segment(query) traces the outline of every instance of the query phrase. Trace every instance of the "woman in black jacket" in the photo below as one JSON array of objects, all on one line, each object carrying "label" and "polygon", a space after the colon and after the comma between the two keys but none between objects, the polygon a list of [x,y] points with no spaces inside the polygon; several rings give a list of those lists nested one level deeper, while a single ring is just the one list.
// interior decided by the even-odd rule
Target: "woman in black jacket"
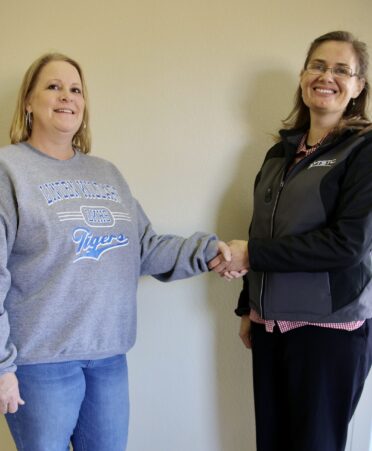
[{"label": "woman in black jacket", "polygon": [[248,242],[237,240],[230,242],[234,261],[229,267],[217,257],[209,266],[226,277],[238,276],[241,269],[248,269],[236,312],[241,318],[240,336],[247,347],[252,347],[257,443],[257,451],[341,451],[345,448],[348,424],[354,412],[372,361],[372,191],[372,133],[366,111],[369,89],[367,78],[368,56],[366,46],[347,32],[337,31],[319,37],[311,44],[302,70],[294,108],[284,123],[285,129],[280,131],[280,139],[269,151],[255,182],[254,209]]}]

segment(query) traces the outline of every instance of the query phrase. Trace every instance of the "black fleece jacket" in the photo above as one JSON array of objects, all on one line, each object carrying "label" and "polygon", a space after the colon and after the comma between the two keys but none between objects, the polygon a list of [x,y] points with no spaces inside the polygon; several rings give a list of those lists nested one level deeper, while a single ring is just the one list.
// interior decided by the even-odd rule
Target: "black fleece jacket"
[{"label": "black fleece jacket", "polygon": [[371,259],[372,237],[372,132],[362,134],[349,130],[328,139],[315,152],[291,168],[298,144],[304,132],[297,130],[281,132],[282,140],[270,149],[255,182],[254,201],[254,210],[249,236],[249,254],[251,269],[245,278],[236,313],[240,315],[248,313],[251,307],[266,319],[310,321],[315,322],[343,322],[372,317],[372,263]]}]

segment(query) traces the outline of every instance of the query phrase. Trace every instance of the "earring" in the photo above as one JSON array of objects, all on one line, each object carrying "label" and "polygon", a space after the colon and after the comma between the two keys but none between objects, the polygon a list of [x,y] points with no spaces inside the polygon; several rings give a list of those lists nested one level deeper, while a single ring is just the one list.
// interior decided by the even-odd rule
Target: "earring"
[{"label": "earring", "polygon": [[26,128],[28,133],[30,134],[32,130],[32,113],[28,111],[26,111],[25,116]]}]

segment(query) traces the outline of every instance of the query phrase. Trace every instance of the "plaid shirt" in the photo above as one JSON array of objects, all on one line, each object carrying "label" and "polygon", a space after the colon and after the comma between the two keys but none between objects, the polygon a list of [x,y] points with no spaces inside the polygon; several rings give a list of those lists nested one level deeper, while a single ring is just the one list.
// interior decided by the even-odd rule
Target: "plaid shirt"
[{"label": "plaid shirt", "polygon": [[257,312],[251,309],[250,317],[251,321],[261,324],[265,324],[265,330],[268,332],[273,332],[274,327],[276,323],[277,324],[281,333],[287,332],[294,329],[310,325],[328,328],[341,330],[352,331],[362,326],[365,320],[349,322],[341,323],[315,323],[299,321],[263,320]]}]

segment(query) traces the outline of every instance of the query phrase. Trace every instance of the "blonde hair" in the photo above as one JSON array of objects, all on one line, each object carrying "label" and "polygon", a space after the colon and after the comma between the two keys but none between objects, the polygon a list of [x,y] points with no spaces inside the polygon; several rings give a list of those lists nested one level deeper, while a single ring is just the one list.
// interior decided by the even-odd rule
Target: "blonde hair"
[{"label": "blonde hair", "polygon": [[26,102],[30,94],[34,88],[41,70],[49,63],[55,61],[63,61],[68,63],[75,67],[79,74],[82,85],[82,91],[85,102],[85,106],[83,115],[83,119],[80,127],[74,136],[71,144],[82,152],[87,154],[91,149],[91,137],[89,125],[89,113],[88,106],[87,89],[83,73],[79,64],[74,60],[60,53],[48,53],[43,55],[33,62],[26,72],[23,79],[18,95],[16,106],[10,130],[10,135],[11,143],[14,144],[27,140],[31,135],[31,130],[26,121]]}]

